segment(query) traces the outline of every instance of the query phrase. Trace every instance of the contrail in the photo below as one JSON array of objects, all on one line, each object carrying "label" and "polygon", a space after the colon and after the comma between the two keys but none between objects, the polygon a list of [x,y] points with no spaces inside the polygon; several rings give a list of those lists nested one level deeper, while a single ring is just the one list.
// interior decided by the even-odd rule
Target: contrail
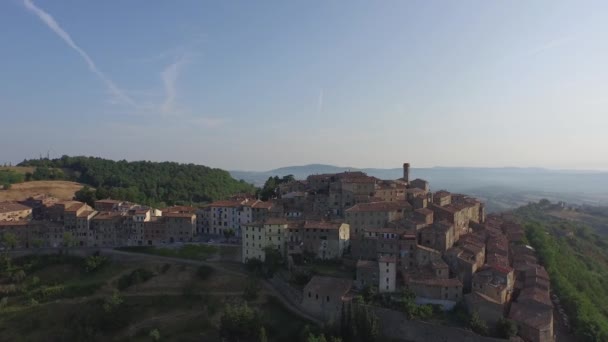
[{"label": "contrail", "polygon": [[115,85],[113,81],[106,76],[96,65],[90,56],[74,42],[70,35],[59,25],[51,15],[35,5],[31,0],[22,0],[27,9],[35,14],[54,32],[82,57],[92,72],[98,76],[112,94],[123,102],[131,105],[136,106],[135,102],[120,89]]},{"label": "contrail", "polygon": [[175,84],[179,75],[180,70],[182,66],[186,61],[186,57],[181,57],[173,63],[168,66],[164,70],[161,74],[161,76],[165,89],[166,94],[166,98],[161,107],[161,111],[164,113],[169,113],[173,111],[173,107],[177,92]]}]

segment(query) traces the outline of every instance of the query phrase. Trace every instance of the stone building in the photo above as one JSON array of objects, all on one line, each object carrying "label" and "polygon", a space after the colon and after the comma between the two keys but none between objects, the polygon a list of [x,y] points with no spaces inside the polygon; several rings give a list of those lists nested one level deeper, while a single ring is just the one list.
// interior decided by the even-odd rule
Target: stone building
[{"label": "stone building", "polygon": [[337,222],[333,222],[313,220],[307,220],[302,222],[290,222],[286,234],[286,241],[293,243],[299,243],[303,252],[307,252],[314,255],[317,259],[336,259],[342,257],[344,251],[348,248],[350,241],[349,237],[350,231],[348,224]]},{"label": "stone building", "polygon": [[392,256],[378,256],[379,281],[378,290],[381,293],[386,293],[395,292],[396,286],[396,279],[397,273],[396,264],[396,257]]},{"label": "stone building", "polygon": [[286,241],[288,224],[287,220],[280,218],[269,218],[262,222],[257,222],[245,224],[242,240],[242,261],[245,263],[254,258],[264,261],[266,256],[265,248],[269,247],[278,250],[283,256],[286,252]]},{"label": "stone building", "polygon": [[16,202],[0,202],[0,221],[13,221],[28,220],[32,218],[32,208],[21,204]]},{"label": "stone building", "polygon": [[403,218],[407,212],[411,211],[411,205],[406,202],[371,202],[369,203],[360,203],[350,208],[345,211],[345,220],[349,225],[351,229],[350,234],[351,238],[358,237],[362,230],[368,228],[379,228],[384,227],[390,222],[399,220]]},{"label": "stone building", "polygon": [[313,276],[303,290],[302,305],[305,311],[314,316],[322,318],[326,320],[334,320],[339,319],[340,312],[344,301],[348,300],[347,294],[351,289],[353,283],[351,279],[340,278],[319,276]]}]

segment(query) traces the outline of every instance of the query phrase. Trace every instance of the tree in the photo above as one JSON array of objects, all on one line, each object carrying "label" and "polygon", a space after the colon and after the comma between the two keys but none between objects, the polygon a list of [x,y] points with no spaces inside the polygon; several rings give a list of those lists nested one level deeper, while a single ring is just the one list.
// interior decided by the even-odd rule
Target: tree
[{"label": "tree", "polygon": [[265,328],[262,326],[260,329],[259,338],[259,342],[268,342],[268,337],[267,337]]},{"label": "tree", "polygon": [[103,308],[106,313],[110,313],[112,312],[123,303],[123,299],[120,294],[117,290],[114,290],[111,296],[107,297],[104,299]]},{"label": "tree", "polygon": [[230,238],[235,236],[235,231],[233,229],[229,228],[230,229],[225,229],[223,232],[223,234],[226,239],[230,239]]},{"label": "tree", "polygon": [[18,242],[17,236],[13,233],[9,232],[3,234],[2,240],[3,244],[6,249],[6,252],[8,256],[8,251],[9,249],[13,249],[17,246]]},{"label": "tree", "polygon": [[261,323],[258,313],[246,305],[246,304],[232,306],[228,305],[225,309],[220,319],[220,338],[224,339],[229,342],[233,341],[237,341],[249,338],[258,334]]},{"label": "tree", "polygon": [[16,271],[11,275],[11,280],[17,283],[21,283],[26,277],[26,274],[24,270],[22,269],[20,269]]},{"label": "tree", "polygon": [[149,337],[154,341],[159,341],[161,336],[160,337],[160,333],[158,329],[154,329],[149,332]]},{"label": "tree", "polygon": [[95,201],[99,198],[96,197],[96,191],[92,189],[88,186],[84,186],[84,187],[75,193],[74,200],[86,203],[91,206],[94,206]]},{"label": "tree", "polygon": [[486,322],[480,318],[479,314],[475,311],[471,316],[471,318],[469,322],[469,324],[472,330],[476,333],[482,335],[488,335],[488,328]]},{"label": "tree", "polygon": [[3,190],[7,190],[11,189],[11,185],[10,183],[6,183],[4,184],[3,185]]},{"label": "tree", "polygon": [[265,256],[264,264],[265,268],[265,272],[268,277],[272,277],[276,271],[277,271],[284,265],[285,261],[280,251],[276,248],[272,246],[268,246],[264,248]]},{"label": "tree", "polygon": [[260,288],[259,282],[257,278],[253,276],[250,276],[244,289],[243,296],[244,299],[250,301],[257,299]]},{"label": "tree", "polygon": [[509,339],[512,337],[516,336],[518,331],[517,325],[512,320],[506,319],[501,317],[498,322],[496,328],[498,336],[503,337],[501,338]]},{"label": "tree", "polygon": [[75,244],[75,239],[72,234],[73,233],[68,232],[64,232],[63,237],[63,244],[65,251],[66,254],[68,254],[70,248],[74,246]]}]

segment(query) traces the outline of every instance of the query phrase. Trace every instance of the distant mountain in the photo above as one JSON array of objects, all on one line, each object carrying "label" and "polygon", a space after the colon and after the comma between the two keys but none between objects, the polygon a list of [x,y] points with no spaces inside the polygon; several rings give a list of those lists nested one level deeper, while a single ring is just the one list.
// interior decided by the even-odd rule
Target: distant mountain
[{"label": "distant mountain", "polygon": [[[547,198],[558,201],[562,200],[573,203],[600,204],[608,204],[608,172],[568,170],[554,170],[539,168],[517,168],[511,167],[495,168],[437,167],[431,168],[412,168],[410,178],[421,178],[429,181],[433,190],[445,189],[455,192],[462,192],[474,195],[486,200],[489,211],[497,211],[515,208],[532,200]],[[297,179],[303,179],[312,174],[334,173],[346,171],[360,171],[381,179],[396,179],[402,177],[402,168],[383,169],[379,168],[365,168],[343,167],[321,164],[312,164],[308,165],[284,167],[272,170],[260,172],[238,171],[229,171],[235,179],[242,179],[259,187],[271,176],[283,176],[291,174]]]}]

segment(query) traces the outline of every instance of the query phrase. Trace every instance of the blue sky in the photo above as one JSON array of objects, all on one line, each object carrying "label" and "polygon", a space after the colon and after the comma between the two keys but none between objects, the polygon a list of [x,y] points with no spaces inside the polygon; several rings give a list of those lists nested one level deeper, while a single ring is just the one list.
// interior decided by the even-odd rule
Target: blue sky
[{"label": "blue sky", "polygon": [[0,2],[0,162],[15,162],[50,151],[50,155],[93,155],[116,159],[191,162],[229,169],[265,170],[280,166],[319,163],[359,167],[397,167],[406,160],[417,166],[508,166],[608,170],[608,3],[604,1],[255,1],[89,1],[12,0]]}]

